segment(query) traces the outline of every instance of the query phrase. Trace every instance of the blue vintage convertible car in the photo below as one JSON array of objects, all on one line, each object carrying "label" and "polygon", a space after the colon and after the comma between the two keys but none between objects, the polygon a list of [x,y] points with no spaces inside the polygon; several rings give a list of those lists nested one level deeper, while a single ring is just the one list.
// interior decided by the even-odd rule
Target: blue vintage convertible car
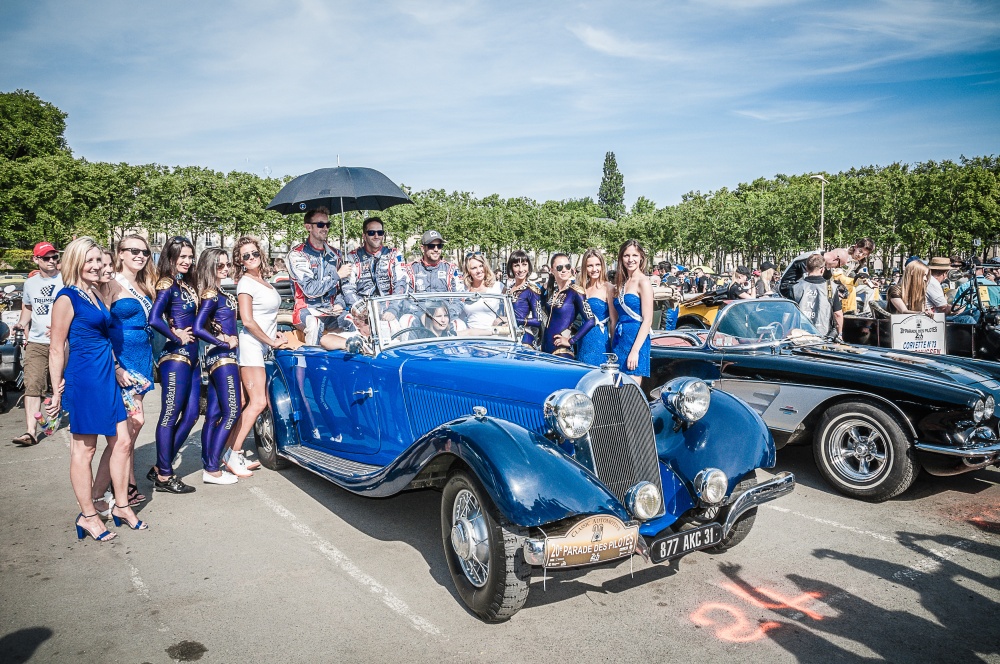
[{"label": "blue vintage convertible car", "polygon": [[517,343],[517,331],[506,324],[512,304],[504,297],[476,294],[411,295],[370,300],[367,320],[378,322],[372,335],[350,337],[344,350],[305,347],[277,352],[267,366],[270,407],[257,422],[258,453],[266,468],[281,469],[291,461],[359,495],[383,498],[408,489],[432,487],[442,490],[441,531],[447,562],[461,598],[482,619],[493,622],[508,619],[524,605],[533,568],[555,569],[602,563],[638,554],[656,563],[700,549],[725,550],[745,539],[754,521],[757,505],[793,491],[795,478],[788,472],[758,484],[755,470],[775,464],[775,443],[760,417],[744,403],[695,379],[678,378],[663,387],[661,398],[650,404],[634,380],[618,372],[614,364],[596,368],[533,351]]}]

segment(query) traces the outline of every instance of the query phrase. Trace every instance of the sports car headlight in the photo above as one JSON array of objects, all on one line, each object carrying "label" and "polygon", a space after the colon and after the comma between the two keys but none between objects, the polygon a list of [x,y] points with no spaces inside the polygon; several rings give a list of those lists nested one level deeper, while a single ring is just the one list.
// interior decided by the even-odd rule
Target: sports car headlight
[{"label": "sports car headlight", "polygon": [[594,419],[594,408],[593,403],[589,397],[581,391],[573,389],[562,389],[551,394],[546,400],[544,406],[544,414],[549,427],[567,439],[577,439],[583,436],[589,431]]},{"label": "sports car headlight", "polygon": [[656,516],[660,511],[662,500],[660,493],[655,485],[647,481],[642,481],[631,488],[626,494],[626,505],[631,513],[637,518],[644,521]]},{"label": "sports car headlight", "polygon": [[996,404],[993,395],[986,396],[985,405],[985,413],[984,417],[988,419],[994,415],[995,409]]},{"label": "sports car headlight", "polygon": [[711,390],[705,382],[694,378],[677,378],[667,383],[661,390],[661,400],[669,411],[689,423],[695,422],[707,413],[711,400]]},{"label": "sports car headlight", "polygon": [[982,421],[986,415],[987,411],[986,404],[985,400],[980,399],[975,403],[973,411],[973,417],[975,422],[978,423]]},{"label": "sports car headlight", "polygon": [[722,502],[725,498],[728,487],[728,479],[724,472],[718,469],[712,468],[708,468],[699,472],[696,476],[694,482],[695,489],[702,503],[705,504],[714,505]]}]

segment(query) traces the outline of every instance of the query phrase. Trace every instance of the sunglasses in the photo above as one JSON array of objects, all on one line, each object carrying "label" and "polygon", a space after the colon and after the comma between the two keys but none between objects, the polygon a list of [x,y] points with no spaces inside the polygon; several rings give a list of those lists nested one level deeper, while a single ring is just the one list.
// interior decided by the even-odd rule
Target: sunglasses
[{"label": "sunglasses", "polygon": [[125,247],[121,249],[121,252],[130,252],[132,256],[136,256],[141,255],[145,257],[151,256],[151,251],[147,249],[142,249],[131,247]]},{"label": "sunglasses", "polygon": [[218,263],[217,266],[217,270],[226,269],[230,268],[230,263]]},{"label": "sunglasses", "polygon": [[249,260],[252,258],[260,258],[261,256],[260,251],[253,251],[251,252],[242,254],[242,259],[245,261]]},{"label": "sunglasses", "polygon": [[43,256],[39,257],[38,256],[39,260],[48,261],[57,261],[59,257],[58,254],[51,254]]},{"label": "sunglasses", "polygon": [[439,250],[443,248],[443,244],[441,243],[433,243],[431,244],[425,245],[428,249]]},{"label": "sunglasses", "polygon": [[477,252],[472,252],[466,253],[465,258],[467,259],[475,257],[482,257],[483,253],[479,251],[475,251]]},{"label": "sunglasses", "polygon": [[328,222],[306,222],[310,225],[313,225],[320,229],[326,228],[330,227],[331,224]]},{"label": "sunglasses", "polygon": [[366,233],[368,237],[383,236],[385,235],[385,231],[383,230],[367,230]]},{"label": "sunglasses", "polygon": [[562,264],[564,265],[560,265],[554,266],[554,269],[559,272],[568,271],[572,269],[570,264]]}]

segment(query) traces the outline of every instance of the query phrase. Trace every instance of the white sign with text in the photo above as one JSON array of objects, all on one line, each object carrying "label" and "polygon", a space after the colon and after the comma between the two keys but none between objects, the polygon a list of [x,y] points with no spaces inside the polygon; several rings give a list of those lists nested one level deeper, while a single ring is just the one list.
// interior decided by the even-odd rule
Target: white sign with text
[{"label": "white sign with text", "polygon": [[932,317],[922,314],[895,314],[891,316],[892,336],[892,349],[932,354],[946,354],[945,331],[945,314],[937,313]]}]

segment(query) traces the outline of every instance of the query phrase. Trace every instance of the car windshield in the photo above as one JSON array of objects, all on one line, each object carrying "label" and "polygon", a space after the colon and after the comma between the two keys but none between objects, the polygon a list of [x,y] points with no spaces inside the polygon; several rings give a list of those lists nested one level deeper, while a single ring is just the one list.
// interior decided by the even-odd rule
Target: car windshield
[{"label": "car windshield", "polygon": [[514,332],[511,327],[511,305],[505,296],[485,293],[422,293],[376,299],[372,302],[371,313],[378,320],[379,340],[382,349],[402,344],[430,341],[457,337],[514,340]]},{"label": "car windshield", "polygon": [[708,343],[716,347],[768,345],[783,341],[788,341],[801,344],[823,342],[817,330],[798,308],[794,302],[782,299],[763,299],[736,302],[726,307],[720,314],[710,333]]}]

